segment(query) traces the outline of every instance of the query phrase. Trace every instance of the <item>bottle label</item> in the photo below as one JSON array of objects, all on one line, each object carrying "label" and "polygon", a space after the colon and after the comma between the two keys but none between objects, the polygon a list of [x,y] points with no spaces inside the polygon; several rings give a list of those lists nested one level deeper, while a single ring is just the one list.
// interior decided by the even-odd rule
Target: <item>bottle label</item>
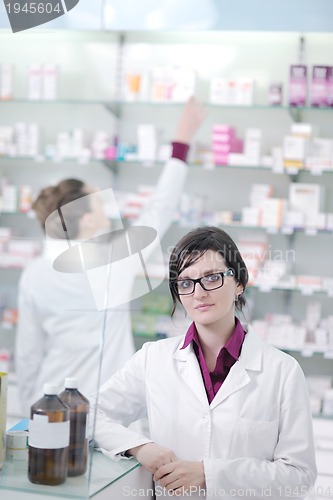
[{"label": "bottle label", "polygon": [[28,442],[29,446],[42,449],[60,449],[69,446],[70,430],[70,421],[60,422],[49,422],[47,415],[38,415],[34,414],[32,420],[29,421],[29,429]]}]

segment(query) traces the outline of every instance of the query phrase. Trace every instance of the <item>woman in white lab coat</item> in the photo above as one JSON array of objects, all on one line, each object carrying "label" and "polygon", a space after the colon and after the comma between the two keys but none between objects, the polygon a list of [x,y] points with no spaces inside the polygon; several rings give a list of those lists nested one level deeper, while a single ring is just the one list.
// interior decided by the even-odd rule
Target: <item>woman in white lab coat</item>
[{"label": "woman in white lab coat", "polygon": [[[20,399],[24,416],[28,415],[31,405],[43,395],[43,383],[50,382],[58,385],[61,391],[66,375],[79,378],[79,388],[87,396],[95,392],[98,386],[102,336],[104,330],[103,347],[103,361],[100,374],[101,383],[105,382],[131,358],[134,352],[130,318],[130,302],[136,268],[129,271],[125,262],[126,272],[112,273],[111,285],[115,285],[109,294],[115,300],[104,307],[98,294],[104,296],[105,290],[103,279],[108,276],[101,264],[87,272],[63,273],[54,268],[55,258],[66,254],[65,250],[68,246],[78,248],[77,242],[88,242],[87,249],[95,235],[111,234],[109,224],[99,199],[93,192],[93,188],[76,179],[67,179],[56,185],[42,190],[34,205],[38,217],[48,236],[45,253],[28,265],[21,276],[18,301],[19,319],[16,341],[15,360]],[[192,97],[185,106],[177,125],[172,156],[163,168],[154,193],[150,201],[133,225],[152,228],[156,234],[156,239],[162,237],[174,219],[175,210],[183,190],[188,169],[185,161],[189,144],[207,113]],[[151,250],[150,246],[145,252],[144,259]]]},{"label": "woman in white lab coat", "polygon": [[[259,499],[269,497],[275,499],[304,498],[316,480],[316,470],[311,415],[304,374],[295,359],[260,340],[250,326],[245,328],[235,317],[235,309],[242,309],[248,276],[245,264],[233,240],[223,231],[214,227],[204,227],[190,232],[176,245],[170,257],[170,288],[175,307],[178,301],[193,321],[185,336],[145,344],[123,368],[102,386],[99,396],[95,440],[104,453],[114,458],[133,455],[154,476],[157,496],[168,495],[174,491],[178,498],[237,498],[249,497]],[[146,439],[127,428],[131,421],[148,416],[152,440]]]}]

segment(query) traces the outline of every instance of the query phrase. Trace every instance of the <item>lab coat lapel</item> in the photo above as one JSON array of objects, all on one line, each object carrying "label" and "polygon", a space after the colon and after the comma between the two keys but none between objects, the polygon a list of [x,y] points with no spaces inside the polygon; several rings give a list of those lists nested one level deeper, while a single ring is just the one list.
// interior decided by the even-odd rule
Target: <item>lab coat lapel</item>
[{"label": "lab coat lapel", "polygon": [[205,407],[209,406],[208,400],[204,385],[203,379],[198,361],[196,357],[195,353],[193,349],[192,343],[188,345],[185,349],[181,349],[183,343],[183,339],[177,351],[175,352],[174,357],[176,361],[176,366],[178,371],[180,375],[195,395]]},{"label": "lab coat lapel", "polygon": [[[250,382],[251,378],[248,371],[260,371],[262,366],[262,352],[263,344],[253,331],[253,329],[249,326],[248,330],[243,343],[241,354],[238,361],[232,367],[227,377],[209,407],[212,409],[222,402],[228,397],[245,386]],[[199,364],[193,349],[192,343],[188,345],[185,349],[181,349],[183,343],[183,339],[174,355],[177,365],[178,372],[203,405],[207,407],[209,405]]]},{"label": "lab coat lapel", "polygon": [[246,334],[239,359],[232,367],[228,375],[211,403],[210,408],[212,409],[221,403],[232,394],[246,386],[251,380],[251,378],[248,372],[250,370],[258,371],[261,370],[262,358],[262,343],[250,326],[247,334]]}]

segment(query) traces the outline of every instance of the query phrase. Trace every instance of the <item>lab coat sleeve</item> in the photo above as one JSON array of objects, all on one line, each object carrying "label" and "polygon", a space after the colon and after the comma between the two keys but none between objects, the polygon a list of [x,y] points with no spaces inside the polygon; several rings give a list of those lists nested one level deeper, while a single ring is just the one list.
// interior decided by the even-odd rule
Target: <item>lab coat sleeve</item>
[{"label": "lab coat sleeve", "polygon": [[125,365],[125,366],[109,379],[100,389],[96,409],[96,402],[92,401],[91,420],[96,417],[95,430],[93,437],[96,445],[104,454],[116,460],[120,458],[118,454],[136,446],[151,442],[151,440],[127,428],[132,423],[147,416],[146,402],[145,375],[146,358],[150,343],[146,343]]},{"label": "lab coat sleeve", "polygon": [[188,168],[186,163],[176,158],[171,158],[166,164],[160,176],[154,193],[142,212],[139,218],[135,221],[134,225],[147,226],[154,228],[161,239],[170,226],[174,219],[176,209],[185,184]]},{"label": "lab coat sleeve", "polygon": [[281,500],[293,498],[303,498],[307,496],[307,491],[314,485],[317,473],[316,468],[311,413],[305,378],[299,365],[295,362],[284,384],[280,412],[279,434],[272,461],[249,457],[241,457],[234,459],[212,459],[204,460],[205,473],[207,490],[207,498],[214,498],[219,497],[218,491],[225,491],[225,498],[243,498],[247,496],[258,499],[270,497]]},{"label": "lab coat sleeve", "polygon": [[36,304],[31,289],[34,282],[29,280],[28,274],[24,271],[21,278],[19,286],[18,307],[19,315],[16,335],[15,356],[15,365],[18,383],[21,406],[24,415],[28,416],[30,412],[30,406],[35,402],[32,399],[40,366],[44,356],[45,340],[45,334],[40,319],[40,315],[36,309]]}]

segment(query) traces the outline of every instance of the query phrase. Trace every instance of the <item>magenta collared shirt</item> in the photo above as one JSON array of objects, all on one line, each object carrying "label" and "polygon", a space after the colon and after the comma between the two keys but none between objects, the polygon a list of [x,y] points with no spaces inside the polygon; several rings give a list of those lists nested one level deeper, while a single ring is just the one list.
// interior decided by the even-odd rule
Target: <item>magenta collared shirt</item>
[{"label": "magenta collared shirt", "polygon": [[235,322],[235,328],[230,340],[220,349],[213,372],[209,372],[200,343],[197,331],[194,323],[191,324],[186,334],[183,345],[181,349],[185,349],[193,340],[193,347],[199,363],[209,403],[212,402],[216,394],[226,378],[231,368],[238,359],[241,351],[242,346],[245,336],[245,332],[239,320],[236,317]]}]

